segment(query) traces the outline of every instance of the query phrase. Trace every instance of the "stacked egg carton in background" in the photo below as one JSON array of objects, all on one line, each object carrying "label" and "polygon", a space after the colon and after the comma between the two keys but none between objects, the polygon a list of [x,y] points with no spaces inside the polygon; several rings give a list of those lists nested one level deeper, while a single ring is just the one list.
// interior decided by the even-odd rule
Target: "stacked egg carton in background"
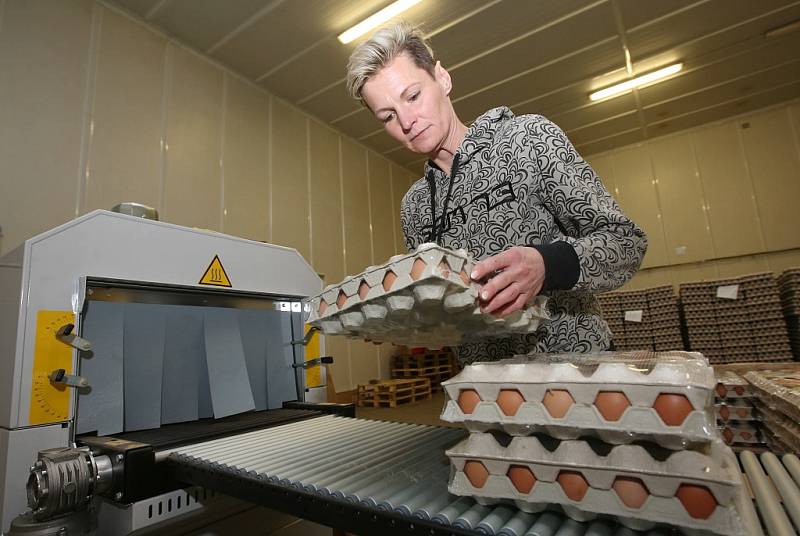
[{"label": "stacked egg carton in background", "polygon": [[387,262],[379,266],[370,267],[356,276],[348,276],[341,283],[327,287],[322,293],[307,300],[308,323],[327,334],[347,336],[380,342],[392,342],[405,345],[437,347],[457,345],[467,338],[505,335],[509,333],[530,333],[537,329],[540,321],[549,318],[546,308],[546,298],[538,297],[526,308],[503,318],[481,312],[478,297],[481,286],[468,277],[475,263],[464,250],[452,251],[434,244],[423,244],[414,252],[393,257]]},{"label": "stacked egg carton in background", "polygon": [[680,350],[684,349],[677,299],[671,286],[661,286],[642,290],[613,292],[598,295],[603,315],[612,332],[616,348],[620,350],[650,350],[661,351]]},{"label": "stacked egg carton in background", "polygon": [[751,384],[754,391],[757,396],[754,402],[761,415],[766,435],[786,452],[800,453],[800,365],[776,365],[771,369],[754,370],[744,374],[744,378]]},{"label": "stacked egg carton in background", "polygon": [[795,359],[800,359],[800,268],[793,268],[783,272],[778,279],[779,288],[781,301],[784,315],[787,325],[791,348]]},{"label": "stacked egg carton in background", "polygon": [[770,272],[737,278],[681,284],[679,292],[690,349],[701,352],[713,363],[764,361],[777,361],[791,359],[791,355],[786,327],[780,307],[780,301],[776,280]]},{"label": "stacked egg carton in background", "polygon": [[724,441],[735,449],[744,448],[765,448],[769,446],[766,442],[766,438],[761,429],[761,415],[755,407],[754,399],[756,398],[754,391],[748,381],[735,371],[715,369],[717,383],[715,389],[715,410],[717,422],[717,426]]},{"label": "stacked egg carton in background", "polygon": [[468,365],[459,375],[443,384],[448,397],[441,419],[464,424],[471,433],[466,440],[447,451],[452,463],[449,491],[457,495],[473,496],[482,503],[512,502],[525,512],[538,512],[556,503],[569,517],[583,522],[601,515],[611,515],[633,530],[646,530],[658,524],[676,525],[688,532],[733,535],[760,535],[750,499],[745,493],[735,456],[716,434],[712,394],[716,385],[713,372],[702,355],[682,352],[655,354],[648,352],[520,356],[503,361]]}]

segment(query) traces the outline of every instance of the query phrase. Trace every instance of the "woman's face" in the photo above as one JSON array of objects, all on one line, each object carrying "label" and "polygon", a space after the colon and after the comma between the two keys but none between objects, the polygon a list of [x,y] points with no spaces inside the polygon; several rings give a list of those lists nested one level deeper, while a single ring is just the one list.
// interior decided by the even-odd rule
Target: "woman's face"
[{"label": "woman's face", "polygon": [[453,113],[448,97],[451,87],[450,76],[437,61],[433,77],[423,69],[419,68],[407,54],[401,54],[367,80],[362,90],[362,98],[389,134],[413,152],[423,154],[434,154],[441,148],[452,125]]}]

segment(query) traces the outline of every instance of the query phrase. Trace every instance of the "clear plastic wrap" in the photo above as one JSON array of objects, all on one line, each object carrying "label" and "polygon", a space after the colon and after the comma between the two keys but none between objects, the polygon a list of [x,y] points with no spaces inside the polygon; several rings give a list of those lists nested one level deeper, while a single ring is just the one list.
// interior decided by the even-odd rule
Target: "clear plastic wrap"
[{"label": "clear plastic wrap", "polygon": [[449,422],[461,422],[471,431],[501,430],[512,435],[526,435],[539,432],[561,439],[575,439],[582,436],[594,436],[613,444],[624,444],[642,440],[655,441],[669,449],[681,449],[707,443],[717,438],[715,417],[712,402],[716,378],[702,354],[687,352],[606,352],[591,354],[553,354],[520,356],[495,362],[475,363],[466,367],[461,373],[442,384],[448,397],[441,418]]},{"label": "clear plastic wrap", "polygon": [[414,252],[393,257],[383,265],[370,267],[363,272],[328,287],[321,293],[308,299],[306,305],[309,312],[308,322],[326,334],[347,336],[379,342],[391,342],[404,345],[436,347],[457,345],[466,340],[484,337],[533,332],[550,317],[546,309],[547,297],[540,296],[522,310],[503,318],[481,312],[478,297],[482,285],[471,280],[469,275],[475,263],[465,250],[452,251],[434,244],[423,244]]}]

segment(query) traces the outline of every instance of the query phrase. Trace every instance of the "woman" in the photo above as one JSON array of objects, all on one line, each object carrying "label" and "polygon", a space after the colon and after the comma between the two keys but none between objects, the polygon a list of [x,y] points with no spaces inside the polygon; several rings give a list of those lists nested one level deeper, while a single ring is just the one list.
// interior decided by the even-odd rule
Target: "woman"
[{"label": "woman", "polygon": [[506,107],[492,109],[477,118],[468,129],[457,116],[450,99],[452,81],[448,72],[435,59],[420,30],[402,22],[380,30],[354,50],[348,63],[347,82],[349,92],[373,113],[389,134],[413,152],[428,155],[424,176],[411,187],[401,203],[401,222],[408,249],[429,241],[451,248],[464,248],[479,261],[471,275],[473,280],[485,282],[481,295],[483,311],[503,316],[518,310],[539,293],[548,295],[552,320],[533,334],[488,340],[459,348],[459,360],[463,364],[478,360],[503,358],[519,353],[605,350],[611,348],[611,335],[592,293],[614,289],[628,281],[640,266],[647,244],[643,231],[625,216],[597,176],[555,124],[538,115],[516,116]]}]

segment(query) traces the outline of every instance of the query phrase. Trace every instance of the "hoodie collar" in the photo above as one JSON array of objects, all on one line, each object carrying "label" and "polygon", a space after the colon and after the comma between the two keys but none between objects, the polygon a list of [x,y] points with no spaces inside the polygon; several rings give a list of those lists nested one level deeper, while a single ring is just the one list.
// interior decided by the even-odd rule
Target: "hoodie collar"
[{"label": "hoodie collar", "polygon": [[[457,150],[460,155],[459,164],[461,168],[471,159],[473,155],[482,150],[491,146],[496,132],[502,123],[513,118],[515,114],[508,108],[503,106],[491,109],[480,116],[471,124]],[[432,160],[427,159],[424,172],[426,176],[430,170],[434,170],[439,173],[444,173]]]}]

